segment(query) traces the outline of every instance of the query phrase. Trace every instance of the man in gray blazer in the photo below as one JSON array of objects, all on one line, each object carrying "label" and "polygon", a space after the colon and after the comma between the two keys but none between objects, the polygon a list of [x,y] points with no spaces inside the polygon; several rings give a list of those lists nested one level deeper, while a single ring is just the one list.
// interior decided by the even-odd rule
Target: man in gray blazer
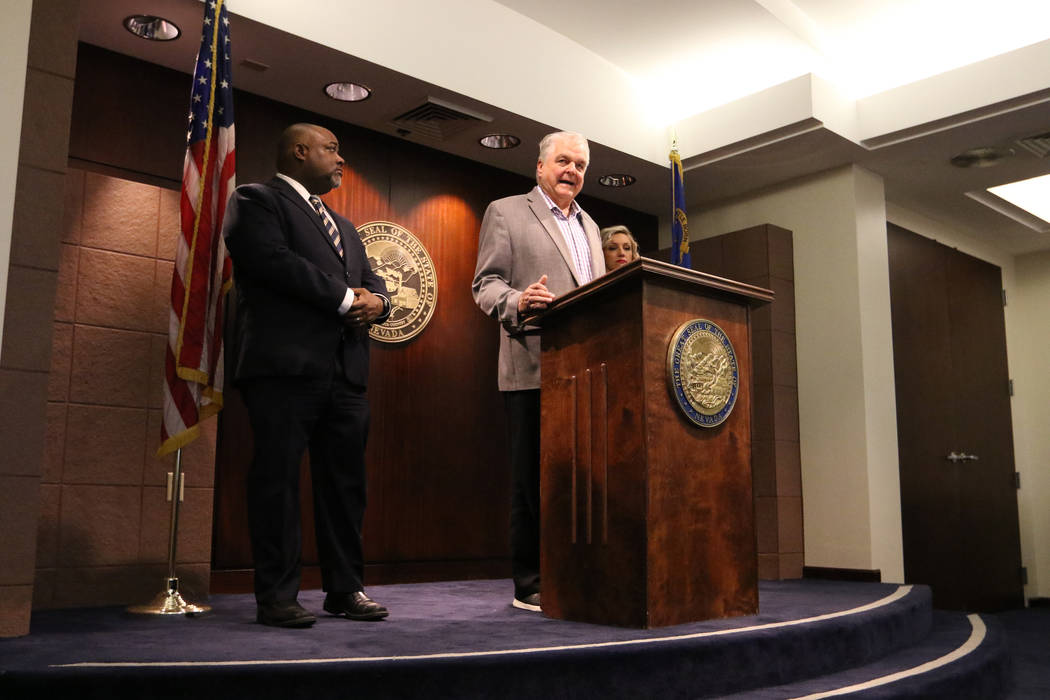
[{"label": "man in gray blazer", "polygon": [[481,225],[477,265],[472,287],[475,301],[483,312],[502,323],[497,380],[506,405],[512,475],[511,542],[515,608],[540,611],[539,530],[540,390],[540,337],[524,328],[520,320],[547,307],[553,299],[605,272],[598,227],[576,202],[589,162],[589,146],[581,134],[559,131],[542,138],[536,168],[537,186],[526,194],[496,200],[488,206]]}]

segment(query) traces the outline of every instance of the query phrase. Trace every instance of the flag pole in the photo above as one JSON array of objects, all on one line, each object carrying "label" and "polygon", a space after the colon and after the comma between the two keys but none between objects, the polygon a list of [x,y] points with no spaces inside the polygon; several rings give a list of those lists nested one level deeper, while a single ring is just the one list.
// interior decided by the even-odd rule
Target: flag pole
[{"label": "flag pole", "polygon": [[689,241],[682,165],[678,150],[678,139],[676,130],[673,126],[668,130],[671,141],[670,160],[672,212],[671,223],[671,263],[677,265],[691,269],[692,265],[689,250]]},{"label": "flag pole", "polygon": [[175,570],[179,507],[183,497],[182,448],[200,435],[200,422],[221,410],[223,377],[222,324],[223,300],[232,283],[232,273],[221,235],[225,207],[235,182],[235,157],[229,23],[224,0],[205,2],[200,46],[195,63],[180,209],[182,234],[178,239],[172,282],[172,312],[169,318],[169,340],[165,360],[164,408],[158,457],[175,451],[175,471],[168,473],[167,497],[171,504],[167,579],[165,590],[149,604],[129,607],[127,611],[140,614],[193,615],[211,610],[209,606],[187,603],[179,592]]},{"label": "flag pole", "polygon": [[179,615],[192,616],[209,612],[212,608],[207,605],[198,605],[187,602],[179,592],[179,584],[175,569],[179,511],[179,505],[183,498],[183,475],[181,469],[182,448],[176,449],[174,472],[168,472],[167,499],[171,502],[168,553],[168,573],[165,590],[160,593],[148,604],[127,607],[129,613],[148,615]]}]

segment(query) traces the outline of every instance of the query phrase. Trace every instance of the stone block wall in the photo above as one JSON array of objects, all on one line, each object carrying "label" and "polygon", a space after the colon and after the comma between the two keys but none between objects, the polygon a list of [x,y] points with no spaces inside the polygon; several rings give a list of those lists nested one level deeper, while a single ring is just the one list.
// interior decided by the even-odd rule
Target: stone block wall
[{"label": "stone block wall", "polygon": [[[164,356],[170,312],[170,288],[178,223],[179,192],[70,168],[66,180],[58,288],[54,303],[51,361],[47,393],[46,450],[40,486],[40,511],[33,605],[38,608],[145,603],[162,590],[167,574],[170,505],[166,500],[166,479],[174,464],[173,457],[155,458],[160,433]],[[180,510],[176,573],[187,598],[202,598],[208,591],[216,420],[205,421],[200,439],[182,451],[186,498]]]},{"label": "stone block wall", "polygon": [[34,586],[40,487],[45,442],[46,402],[51,351],[52,318],[59,264],[59,243],[76,59],[78,23],[79,5],[78,0],[36,0],[32,3],[18,163],[5,163],[5,167],[17,169],[10,255],[6,278],[7,287],[2,346],[0,350],[0,533],[0,637],[28,634]]}]

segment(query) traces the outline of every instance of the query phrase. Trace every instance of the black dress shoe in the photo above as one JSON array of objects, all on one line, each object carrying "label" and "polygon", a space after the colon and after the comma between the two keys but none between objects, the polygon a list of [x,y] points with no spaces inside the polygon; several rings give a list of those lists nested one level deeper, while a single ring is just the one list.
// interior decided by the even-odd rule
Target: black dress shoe
[{"label": "black dress shoe", "polygon": [[257,622],[269,626],[288,628],[307,627],[313,625],[316,620],[315,616],[300,606],[295,600],[261,604],[257,605]]},{"label": "black dress shoe", "polygon": [[351,593],[328,593],[325,599],[323,607],[326,612],[353,620],[365,621],[380,620],[387,617],[389,613],[387,608],[372,600],[362,590]]}]

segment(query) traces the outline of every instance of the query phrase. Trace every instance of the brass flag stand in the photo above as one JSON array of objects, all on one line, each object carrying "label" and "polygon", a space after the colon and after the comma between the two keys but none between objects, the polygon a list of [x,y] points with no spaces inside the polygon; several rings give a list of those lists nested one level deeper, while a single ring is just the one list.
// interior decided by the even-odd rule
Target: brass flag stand
[{"label": "brass flag stand", "polygon": [[179,615],[192,616],[209,612],[212,608],[207,605],[198,605],[186,602],[178,590],[178,579],[175,575],[176,547],[178,525],[179,505],[183,498],[183,475],[181,471],[181,448],[176,451],[174,472],[168,472],[167,498],[171,503],[171,516],[169,534],[168,563],[168,575],[165,590],[160,593],[148,604],[127,607],[128,613],[147,615]]},{"label": "brass flag stand", "polygon": [[187,147],[183,169],[181,223],[171,287],[172,312],[165,363],[164,407],[158,456],[176,452],[174,472],[168,474],[167,496],[171,504],[167,582],[164,590],[150,604],[128,607],[128,612],[138,614],[191,616],[211,611],[210,606],[187,603],[180,594],[175,570],[179,507],[183,498],[184,482],[181,466],[182,447],[198,437],[200,421],[221,410],[224,355],[222,351],[222,304],[232,282],[232,267],[220,233],[227,199],[233,190],[235,159],[229,21],[224,0],[212,0],[205,4],[200,47],[195,62]]}]

